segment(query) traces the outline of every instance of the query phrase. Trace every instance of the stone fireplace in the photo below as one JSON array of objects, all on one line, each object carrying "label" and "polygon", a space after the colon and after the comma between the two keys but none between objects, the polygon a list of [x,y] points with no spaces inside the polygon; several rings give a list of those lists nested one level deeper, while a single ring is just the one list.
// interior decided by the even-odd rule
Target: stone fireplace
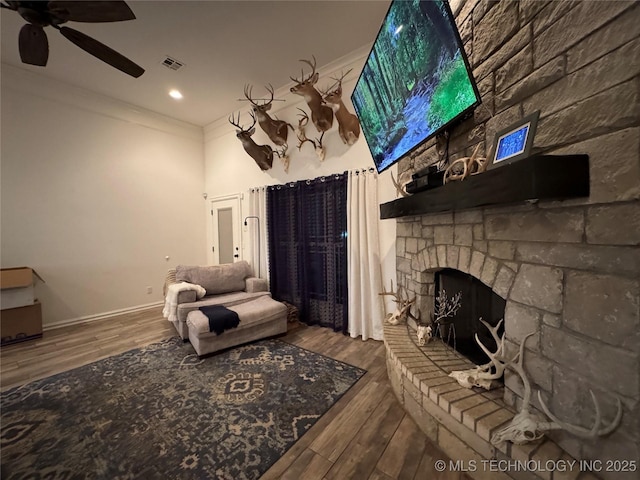
[{"label": "stone fireplace", "polygon": [[[473,276],[505,301],[504,322],[507,355],[512,357],[525,334],[536,332],[526,345],[524,365],[533,389],[532,404],[538,408],[538,390],[553,412],[566,422],[591,428],[595,413],[589,390],[594,391],[606,422],[615,415],[617,398],[623,403],[621,426],[608,436],[585,441],[561,430],[548,434],[560,449],[544,452],[547,457],[607,461],[640,460],[640,103],[640,39],[637,28],[640,18],[640,5],[634,2],[451,1],[484,104],[449,136],[450,158],[468,157],[478,143],[483,151],[490,150],[495,132],[537,109],[541,111],[534,146],[535,154],[589,154],[590,196],[566,200],[542,200],[399,217],[397,221],[397,283],[417,297],[417,307],[425,314],[433,310],[436,272],[449,268]],[[432,380],[430,364],[421,365],[419,351],[401,342],[412,333],[405,327],[386,327],[390,378],[408,411],[416,418],[420,411],[447,427],[440,433],[429,432],[439,443],[460,446],[467,434],[473,439],[464,446],[484,458],[492,453],[472,435],[484,438],[508,418],[504,411],[473,406],[474,415],[467,418],[461,408],[468,399],[446,380]],[[440,160],[440,150],[433,141],[399,163],[400,183],[406,183],[414,172]],[[507,370],[504,391],[489,401],[517,411],[524,391],[519,376]],[[603,478],[637,478],[637,472],[622,473],[601,471],[595,474]],[[508,453],[514,458],[524,454],[521,447]],[[528,453],[535,456],[542,447],[533,445]],[[449,423],[452,415],[461,425]]]},{"label": "stone fireplace", "polygon": [[[490,208],[398,219],[397,232],[397,257],[398,282],[416,294],[418,308],[423,311],[432,311],[435,291],[434,273],[441,269],[456,269],[478,279],[506,300],[504,320],[507,356],[515,354],[517,345],[527,333],[537,332],[527,344],[525,367],[534,388],[541,391],[554,412],[567,421],[589,427],[595,414],[588,389],[596,393],[606,418],[611,418],[615,410],[615,396],[620,397],[630,409],[625,409],[623,424],[614,434],[591,445],[564,434],[556,436],[562,446],[576,458],[606,455],[611,458],[637,458],[638,359],[632,348],[637,347],[638,323],[638,280],[634,278],[638,252],[620,247],[613,257],[601,248],[581,242],[588,228],[588,210],[583,207],[545,208],[538,205]],[[506,372],[504,402],[517,408],[522,386],[517,375]]]}]

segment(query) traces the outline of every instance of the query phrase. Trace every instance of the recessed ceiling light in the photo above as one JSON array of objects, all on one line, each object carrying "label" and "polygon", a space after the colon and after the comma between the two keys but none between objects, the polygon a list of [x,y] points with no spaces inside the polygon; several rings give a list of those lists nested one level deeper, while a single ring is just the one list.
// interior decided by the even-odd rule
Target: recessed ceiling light
[{"label": "recessed ceiling light", "polygon": [[169,95],[173,98],[178,100],[183,98],[183,96],[181,92],[175,89],[171,89],[173,90],[170,90]]}]

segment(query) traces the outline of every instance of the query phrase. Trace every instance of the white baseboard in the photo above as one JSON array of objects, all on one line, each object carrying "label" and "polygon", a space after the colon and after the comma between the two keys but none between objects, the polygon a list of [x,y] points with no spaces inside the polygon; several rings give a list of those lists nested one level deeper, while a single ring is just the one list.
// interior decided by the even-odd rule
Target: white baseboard
[{"label": "white baseboard", "polygon": [[84,323],[88,323],[93,321],[105,319],[123,314],[132,313],[162,306],[165,302],[153,302],[155,303],[146,304],[102,313],[70,319],[43,325],[43,331],[46,331],[73,325]]}]

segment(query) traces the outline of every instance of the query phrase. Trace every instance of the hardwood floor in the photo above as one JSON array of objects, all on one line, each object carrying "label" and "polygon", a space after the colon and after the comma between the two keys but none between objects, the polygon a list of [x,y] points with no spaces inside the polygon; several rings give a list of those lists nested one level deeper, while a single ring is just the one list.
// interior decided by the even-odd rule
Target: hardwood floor
[{"label": "hardwood floor", "polygon": [[[262,479],[323,480],[383,480],[396,479],[419,480],[466,480],[466,475],[448,471],[436,472],[434,464],[437,459],[449,460],[427,438],[404,411],[394,395],[387,377],[384,343],[351,338],[323,328],[300,325],[292,329],[281,339],[307,349],[365,369],[367,373],[291,448],[263,475]],[[161,317],[161,309],[157,308],[84,324],[66,327],[45,332],[42,339],[0,348],[0,385],[3,390],[80,366],[87,363],[173,336],[175,332],[172,325]]]}]

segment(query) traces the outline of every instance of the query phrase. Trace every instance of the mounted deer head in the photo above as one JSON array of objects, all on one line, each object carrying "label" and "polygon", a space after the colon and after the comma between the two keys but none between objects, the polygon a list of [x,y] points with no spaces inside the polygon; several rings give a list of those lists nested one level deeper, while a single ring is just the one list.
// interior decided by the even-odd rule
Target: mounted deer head
[{"label": "mounted deer head", "polygon": [[332,109],[324,103],[322,96],[314,87],[318,80],[319,75],[316,71],[316,60],[314,56],[312,61],[301,59],[300,61],[307,64],[312,68],[312,72],[308,77],[304,77],[303,71],[301,71],[301,78],[297,79],[293,77],[289,78],[296,83],[290,90],[293,94],[303,96],[311,111],[311,119],[318,131],[323,133],[332,127],[334,114]]},{"label": "mounted deer head", "polygon": [[298,138],[299,142],[297,147],[299,151],[303,144],[307,142],[311,143],[314,147],[315,151],[321,162],[325,159],[325,152],[324,148],[322,144],[322,136],[318,139],[314,140],[307,138],[306,133],[306,126],[309,120],[307,113],[303,109],[297,108],[302,113],[297,115],[301,118],[298,121],[298,127],[296,130],[296,134]]},{"label": "mounted deer head", "polygon": [[251,126],[246,129],[239,124],[240,120],[240,112],[238,115],[238,119],[236,120],[233,115],[228,119],[229,123],[238,128],[236,135],[241,142],[246,152],[253,158],[262,171],[267,170],[272,167],[274,151],[269,145],[257,145],[251,137],[255,132],[255,127],[256,119],[252,111],[250,112],[253,122]]},{"label": "mounted deer head", "polygon": [[356,115],[348,111],[342,100],[342,81],[346,75],[352,71],[349,70],[338,79],[332,77],[337,83],[337,88],[333,88],[325,93],[323,91],[323,100],[327,103],[335,106],[335,116],[339,125],[339,134],[343,142],[351,147],[358,139],[360,134],[360,126],[359,121]]},{"label": "mounted deer head", "polygon": [[266,112],[271,109],[274,98],[274,88],[269,84],[266,88],[269,93],[271,98],[263,103],[258,103],[252,99],[252,86],[245,84],[244,93],[245,97],[252,105],[253,111],[261,128],[275,145],[280,146],[287,146],[288,130],[289,127],[294,128],[287,122],[273,118]]}]

